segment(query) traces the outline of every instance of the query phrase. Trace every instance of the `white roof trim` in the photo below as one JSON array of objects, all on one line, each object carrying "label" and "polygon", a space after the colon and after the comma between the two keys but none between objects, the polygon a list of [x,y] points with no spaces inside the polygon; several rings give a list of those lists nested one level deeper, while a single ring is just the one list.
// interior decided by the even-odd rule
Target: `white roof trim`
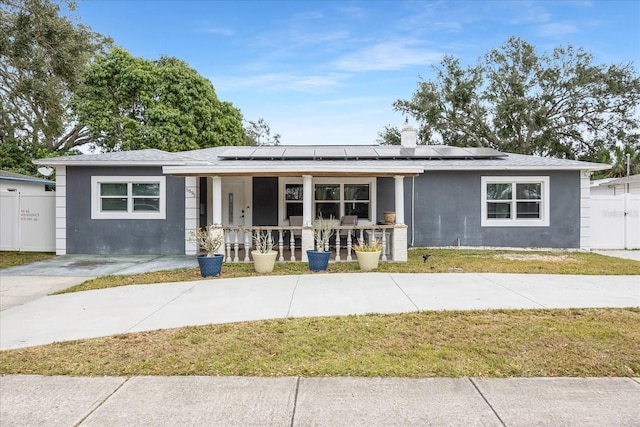
[{"label": "white roof trim", "polygon": [[505,165],[454,165],[437,165],[433,166],[429,165],[424,167],[424,171],[444,170],[448,171],[455,170],[481,170],[498,171],[503,170],[507,171],[516,170],[585,170],[591,171],[602,170],[606,170],[612,167],[608,165],[595,164],[589,165],[590,166],[584,165]]},{"label": "white roof trim", "polygon": [[367,166],[350,165],[344,169],[338,170],[335,165],[313,165],[308,163],[299,165],[234,165],[207,165],[165,166],[162,173],[175,175],[188,174],[224,174],[247,173],[325,173],[329,172],[362,173],[368,173],[374,175],[382,173],[385,174],[419,174],[423,172],[425,168],[417,166],[365,165]]},{"label": "white roof trim", "polygon": [[157,160],[153,161],[145,160],[138,160],[134,161],[130,160],[122,160],[118,161],[110,160],[111,161],[104,160],[100,161],[92,160],[66,160],[47,159],[43,160],[33,160],[33,163],[39,165],[64,166],[140,166],[155,166],[178,165],[184,164],[186,160],[168,161],[161,161]]}]

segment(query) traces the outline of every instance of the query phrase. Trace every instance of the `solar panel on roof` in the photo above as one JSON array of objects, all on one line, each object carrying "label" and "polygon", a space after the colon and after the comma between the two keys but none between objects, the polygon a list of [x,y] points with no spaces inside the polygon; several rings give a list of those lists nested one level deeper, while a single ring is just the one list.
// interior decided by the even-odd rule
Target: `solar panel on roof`
[{"label": "solar panel on roof", "polygon": [[219,159],[267,160],[271,159],[278,160],[333,160],[384,159],[410,160],[427,159],[475,159],[504,157],[507,155],[490,148],[478,147],[460,147],[437,145],[411,147],[410,148],[399,146],[290,146],[236,147],[227,149],[219,155]]},{"label": "solar panel on roof", "polygon": [[345,148],[316,148],[315,153],[315,158],[338,158],[345,159],[346,157]]},{"label": "solar panel on roof", "polygon": [[286,159],[291,159],[295,158],[300,159],[313,159],[315,153],[315,149],[311,147],[308,148],[297,147],[293,148],[286,148],[283,157]]},{"label": "solar panel on roof", "polygon": [[249,158],[256,149],[256,147],[234,147],[226,150],[218,156],[221,158]]},{"label": "solar panel on roof", "polygon": [[275,157],[281,158],[285,152],[285,148],[279,147],[258,147],[254,152],[251,157],[254,158],[262,158],[260,159],[269,158],[277,158]]},{"label": "solar panel on roof", "polygon": [[374,159],[379,157],[377,153],[373,147],[362,146],[364,147],[349,147],[345,149],[346,154],[347,158],[374,158]]}]

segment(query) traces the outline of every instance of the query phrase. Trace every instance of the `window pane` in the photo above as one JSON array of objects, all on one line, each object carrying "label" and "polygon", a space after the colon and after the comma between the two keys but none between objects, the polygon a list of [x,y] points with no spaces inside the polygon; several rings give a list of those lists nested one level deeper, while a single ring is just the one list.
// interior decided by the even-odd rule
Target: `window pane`
[{"label": "window pane", "polygon": [[369,184],[344,184],[344,200],[369,200]]},{"label": "window pane", "polygon": [[340,200],[340,184],[315,184],[315,200]]},{"label": "window pane", "polygon": [[303,204],[301,203],[286,203],[286,217],[288,220],[290,216],[303,216]]},{"label": "window pane", "polygon": [[100,196],[127,196],[127,183],[100,183]]},{"label": "window pane", "polygon": [[487,184],[487,200],[510,200],[512,197],[511,183],[497,183],[495,184]]},{"label": "window pane", "polygon": [[101,211],[122,211],[127,212],[127,198],[101,198]]},{"label": "window pane", "polygon": [[369,202],[365,203],[361,202],[357,203],[352,202],[350,203],[345,203],[345,215],[357,215],[358,218],[367,219],[369,218]]},{"label": "window pane", "polygon": [[487,203],[487,217],[490,218],[508,219],[511,218],[511,203],[493,203],[489,202],[491,203]]},{"label": "window pane", "polygon": [[160,203],[158,198],[134,198],[134,206],[133,211],[159,211],[159,203]]},{"label": "window pane", "polygon": [[516,186],[516,198],[520,200],[520,199],[531,200],[541,200],[541,183],[526,183],[520,184],[519,182]]},{"label": "window pane", "polygon": [[132,183],[132,190],[133,196],[159,196],[160,189],[158,183]]},{"label": "window pane", "polygon": [[540,202],[519,202],[516,204],[517,214],[517,219],[541,219],[540,212]]},{"label": "window pane", "polygon": [[339,203],[316,203],[315,212],[317,218],[321,217],[325,219],[329,219],[331,217],[335,218],[339,218]]},{"label": "window pane", "polygon": [[301,184],[286,184],[285,187],[285,200],[297,200],[302,201],[303,199],[303,185]]}]

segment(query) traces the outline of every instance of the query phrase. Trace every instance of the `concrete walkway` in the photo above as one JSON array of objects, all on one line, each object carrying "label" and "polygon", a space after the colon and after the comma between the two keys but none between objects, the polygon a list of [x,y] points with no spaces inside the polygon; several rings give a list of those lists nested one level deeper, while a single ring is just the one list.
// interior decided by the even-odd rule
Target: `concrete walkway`
[{"label": "concrete walkway", "polygon": [[323,378],[179,377],[112,377],[90,378],[23,376],[0,377],[0,425],[8,426],[225,426],[456,426],[638,426],[638,409],[640,405],[640,378],[524,378],[505,379],[451,378],[400,379],[394,378]]},{"label": "concrete walkway", "polygon": [[315,274],[284,276],[268,276],[131,286],[48,296],[0,312],[0,350],[34,346],[55,342],[185,326],[280,318],[377,313],[395,313],[431,310],[449,310],[611,307],[640,307],[640,276],[529,275],[507,274],[434,274],[356,273],[352,274]]}]

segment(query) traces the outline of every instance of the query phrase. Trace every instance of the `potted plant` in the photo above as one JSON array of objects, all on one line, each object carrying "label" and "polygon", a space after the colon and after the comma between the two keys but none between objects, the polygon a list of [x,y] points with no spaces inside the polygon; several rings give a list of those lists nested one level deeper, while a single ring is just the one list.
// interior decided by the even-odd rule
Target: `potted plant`
[{"label": "potted plant", "polygon": [[223,261],[225,255],[216,253],[224,242],[224,232],[220,225],[211,224],[211,225],[191,231],[189,235],[188,240],[196,245],[206,253],[197,257],[202,277],[216,276],[220,275]]},{"label": "potted plant", "polygon": [[309,265],[309,269],[314,272],[327,270],[330,252],[324,250],[328,247],[330,238],[334,235],[333,224],[333,216],[326,220],[321,217],[315,222],[313,228],[314,242],[315,242],[317,250],[307,250],[307,254]]},{"label": "potted plant", "polygon": [[258,273],[268,273],[273,271],[277,254],[277,252],[273,250],[273,243],[271,234],[265,231],[266,232],[257,232],[254,237],[255,249],[251,251],[252,259],[253,257],[255,271]]},{"label": "potted plant", "polygon": [[360,238],[357,244],[353,248],[356,254],[358,261],[361,270],[366,271],[377,269],[379,263],[379,259],[381,254],[382,246],[377,239],[373,240],[368,244]]}]

